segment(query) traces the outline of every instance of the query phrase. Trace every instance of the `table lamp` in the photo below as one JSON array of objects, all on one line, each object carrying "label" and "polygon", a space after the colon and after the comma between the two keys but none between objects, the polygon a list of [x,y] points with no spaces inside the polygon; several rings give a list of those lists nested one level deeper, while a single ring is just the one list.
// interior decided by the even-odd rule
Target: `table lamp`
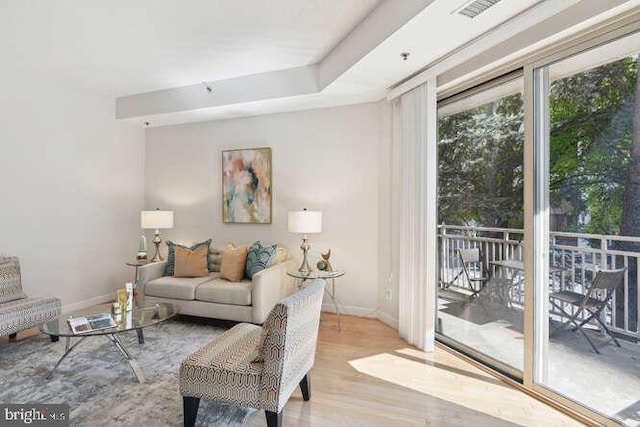
[{"label": "table lamp", "polygon": [[322,230],[322,213],[318,211],[308,211],[304,209],[301,211],[288,212],[288,231],[292,233],[302,233],[302,244],[300,247],[303,253],[303,262],[298,270],[300,273],[307,274],[311,272],[311,268],[309,266],[307,257],[310,246],[308,243],[308,239],[307,234],[314,233],[320,233]]},{"label": "table lamp", "polygon": [[163,260],[159,252],[159,246],[162,241],[159,229],[168,229],[173,228],[174,220],[174,211],[162,211],[157,209],[150,211],[141,211],[141,227],[144,229],[155,229],[155,232],[153,242],[155,244],[156,248],[155,254],[151,261],[155,262]]}]

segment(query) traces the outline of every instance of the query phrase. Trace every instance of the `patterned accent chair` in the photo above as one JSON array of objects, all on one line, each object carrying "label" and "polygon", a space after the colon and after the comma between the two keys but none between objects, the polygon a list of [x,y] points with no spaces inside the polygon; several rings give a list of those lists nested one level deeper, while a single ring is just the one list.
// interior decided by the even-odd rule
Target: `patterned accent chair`
[{"label": "patterned accent chair", "polygon": [[[10,340],[14,340],[18,332],[37,326],[54,319],[60,315],[61,301],[57,298],[49,298],[27,297],[22,291],[19,259],[15,257],[0,257],[0,336],[9,335]],[[51,336],[52,341],[57,341],[59,337]]]},{"label": "patterned accent chair", "polygon": [[180,392],[183,397],[184,425],[190,427],[195,425],[200,399],[211,400],[241,406],[264,409],[269,427],[282,425],[282,410],[294,390],[299,384],[305,401],[310,400],[310,371],[314,362],[321,307],[325,281],[318,279],[309,286],[277,304],[270,313],[262,327],[245,323],[238,324],[186,358],[181,364],[179,378]]}]

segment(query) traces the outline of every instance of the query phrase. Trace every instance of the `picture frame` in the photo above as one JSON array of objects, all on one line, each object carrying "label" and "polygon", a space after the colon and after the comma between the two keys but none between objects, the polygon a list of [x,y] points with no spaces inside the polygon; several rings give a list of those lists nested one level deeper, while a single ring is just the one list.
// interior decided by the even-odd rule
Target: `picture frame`
[{"label": "picture frame", "polygon": [[272,220],[272,164],[271,147],[228,150],[222,150],[222,223],[263,224],[270,224]]}]

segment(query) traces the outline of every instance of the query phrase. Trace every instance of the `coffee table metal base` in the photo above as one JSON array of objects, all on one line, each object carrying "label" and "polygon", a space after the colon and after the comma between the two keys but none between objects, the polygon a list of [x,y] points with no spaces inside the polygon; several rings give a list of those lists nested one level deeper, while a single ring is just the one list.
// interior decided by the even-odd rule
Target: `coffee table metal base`
[{"label": "coffee table metal base", "polygon": [[[144,375],[136,359],[131,354],[118,337],[117,334],[113,334],[105,333],[103,336],[113,343],[113,344],[119,351],[125,360],[127,360],[136,378],[140,383],[144,383],[145,381]],[[71,337],[67,336],[66,338],[65,351],[53,368],[45,378],[50,379],[57,368],[60,364],[79,344],[85,340],[89,336],[80,336],[78,341],[77,341],[71,345]],[[144,344],[144,337],[141,329],[136,329],[139,344]]]}]

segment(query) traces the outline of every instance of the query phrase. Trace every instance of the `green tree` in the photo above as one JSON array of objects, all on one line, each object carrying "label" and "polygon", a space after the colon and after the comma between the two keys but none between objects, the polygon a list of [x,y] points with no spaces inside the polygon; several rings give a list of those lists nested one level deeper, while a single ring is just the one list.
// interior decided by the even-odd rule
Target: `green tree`
[{"label": "green tree", "polygon": [[521,94],[515,94],[475,108],[440,118],[439,125],[439,212],[440,220],[450,224],[508,228],[523,228],[523,167],[523,106]]},{"label": "green tree", "polygon": [[637,68],[634,58],[626,58],[581,72],[555,81],[550,88],[550,178],[550,201],[552,208],[567,215],[568,219],[555,230],[603,234],[613,234],[620,231],[626,174],[628,170],[629,151],[632,143],[632,127]]}]

